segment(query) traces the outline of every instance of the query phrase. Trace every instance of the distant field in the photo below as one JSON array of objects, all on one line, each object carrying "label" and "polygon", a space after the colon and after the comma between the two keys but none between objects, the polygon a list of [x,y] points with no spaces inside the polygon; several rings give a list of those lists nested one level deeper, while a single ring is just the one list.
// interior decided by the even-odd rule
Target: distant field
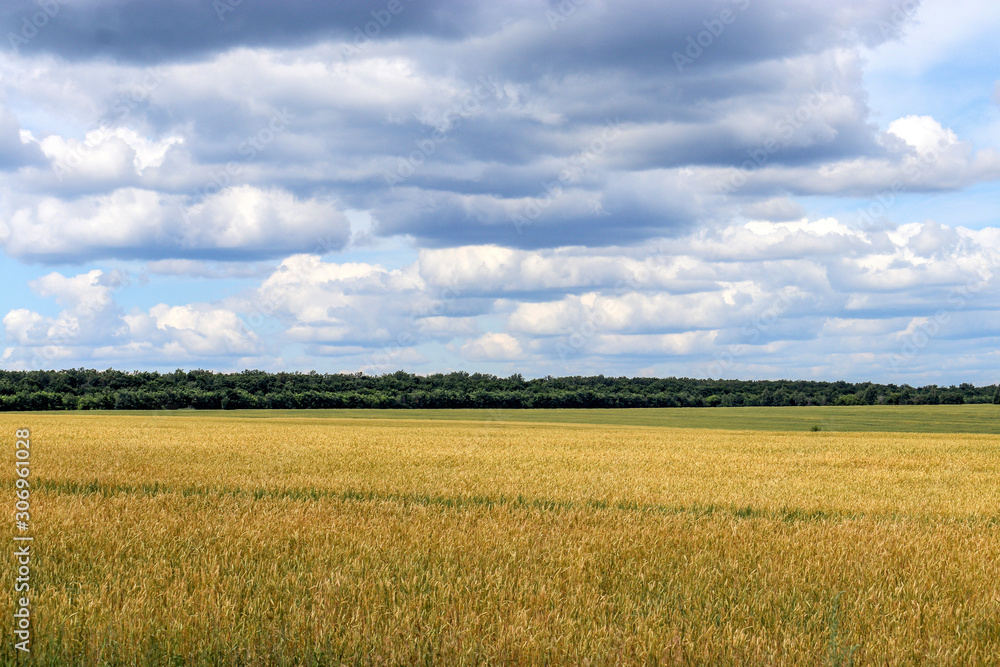
[{"label": "distant field", "polygon": [[[579,411],[51,413],[0,414],[12,461],[15,428],[31,427],[36,560],[32,561],[37,664],[590,664],[996,664],[1000,639],[1000,438],[994,434],[996,406]],[[13,505],[12,464],[0,479]],[[12,596],[3,596],[0,614],[12,618]]]},{"label": "distant field", "polygon": [[809,431],[815,426],[826,431],[868,432],[983,433],[1000,434],[1000,405],[978,405],[772,407],[716,408],[579,409],[482,410],[468,409],[442,410],[312,410],[177,411],[169,412],[136,411],[132,412],[96,412],[92,414],[179,415],[196,417],[212,414],[264,419],[281,418],[301,418],[402,419],[568,423],[738,430],[791,431]]}]

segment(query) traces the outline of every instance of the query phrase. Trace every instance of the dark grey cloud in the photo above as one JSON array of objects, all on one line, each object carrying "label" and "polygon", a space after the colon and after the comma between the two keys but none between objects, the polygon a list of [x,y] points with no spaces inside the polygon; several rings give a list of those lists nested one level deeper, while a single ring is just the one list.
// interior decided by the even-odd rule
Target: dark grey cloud
[{"label": "dark grey cloud", "polygon": [[[556,2],[416,2],[397,0],[357,3],[186,0],[168,5],[107,0],[81,3],[54,1],[44,6],[18,0],[0,11],[0,23],[16,33],[41,10],[46,17],[19,49],[24,59],[38,56],[63,83],[49,86],[44,102],[50,115],[69,89],[94,126],[133,134],[84,142],[80,136],[43,137],[23,150],[45,149],[56,180],[43,168],[21,170],[12,188],[23,194],[22,208],[37,209],[29,194],[70,201],[136,188],[197,205],[229,187],[271,188],[302,200],[336,200],[339,210],[358,209],[371,214],[376,234],[408,236],[432,248],[483,242],[525,248],[641,242],[651,237],[671,237],[728,220],[756,202],[796,193],[846,187],[855,195],[879,186],[816,177],[817,168],[853,160],[888,166],[909,148],[885,144],[869,117],[857,48],[893,37],[877,27],[896,11],[891,0],[807,4],[794,0],[723,0],[664,3],[647,0]],[[216,241],[162,244],[134,249],[131,241],[100,246],[102,256],[217,259],[260,256],[265,247],[220,247]],[[306,233],[274,246],[284,252],[315,250]],[[753,177],[723,197],[720,190],[749,163]],[[69,171],[61,168],[68,155],[81,165]],[[33,81],[24,81],[18,93],[29,98]]]},{"label": "dark grey cloud", "polygon": [[295,48],[322,40],[369,41],[365,31],[375,37],[397,39],[416,34],[446,39],[460,38],[475,30],[484,11],[471,0],[363,0],[355,2],[329,2],[318,0],[176,0],[166,3],[125,0],[96,0],[76,3],[69,0],[12,0],[0,8],[0,34],[8,35],[6,43],[28,53],[46,52],[69,58],[106,58],[147,64],[196,59],[237,47]]},{"label": "dark grey cloud", "polygon": [[[668,3],[640,0],[562,2],[553,0],[545,8],[535,3],[495,3],[494,24],[485,23],[475,43],[479,58],[458,62],[471,70],[485,63],[497,63],[512,79],[535,80],[550,77],[555,79],[602,70],[626,70],[669,78],[680,74],[704,73],[737,66],[819,52],[835,46],[874,45],[890,37],[879,28],[880,22],[891,20],[896,4],[883,0],[876,2],[801,3],[796,0],[690,0]],[[452,48],[461,49],[463,44],[454,41]]]},{"label": "dark grey cloud", "polygon": [[372,209],[377,231],[383,235],[406,234],[416,237],[419,244],[434,247],[491,243],[511,247],[535,249],[569,245],[596,246],[634,243],[646,238],[677,235],[691,228],[693,221],[706,219],[703,203],[684,193],[681,185],[657,174],[645,174],[632,177],[613,177],[600,188],[586,189],[556,181],[536,182],[529,194],[510,198],[497,194],[462,194],[451,191],[434,191],[413,187],[399,188],[390,198]]}]

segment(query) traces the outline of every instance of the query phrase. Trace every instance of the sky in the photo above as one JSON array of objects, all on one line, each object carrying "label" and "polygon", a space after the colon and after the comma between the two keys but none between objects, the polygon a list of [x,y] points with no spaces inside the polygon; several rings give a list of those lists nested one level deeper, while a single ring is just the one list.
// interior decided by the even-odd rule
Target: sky
[{"label": "sky", "polygon": [[588,375],[994,384],[1000,377],[1000,4],[983,0],[690,1],[616,0],[382,0],[346,3],[276,0],[176,0],[167,4],[118,0],[10,0],[0,8],[0,330],[0,368],[194,369],[389,373],[466,371],[530,377]]}]

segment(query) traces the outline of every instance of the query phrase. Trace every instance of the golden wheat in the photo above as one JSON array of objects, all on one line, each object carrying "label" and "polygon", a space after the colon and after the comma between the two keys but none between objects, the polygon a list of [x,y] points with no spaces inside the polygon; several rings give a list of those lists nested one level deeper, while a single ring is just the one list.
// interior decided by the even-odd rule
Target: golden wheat
[{"label": "golden wheat", "polygon": [[[779,433],[539,424],[230,417],[225,415],[170,416],[33,414],[0,416],[0,434],[31,427],[35,554],[33,573],[35,659],[41,664],[673,664],[993,664],[1000,651],[1000,541],[998,533],[1000,438],[990,435]],[[13,505],[13,475],[2,477]],[[0,612],[11,618],[13,603],[7,600]]]}]

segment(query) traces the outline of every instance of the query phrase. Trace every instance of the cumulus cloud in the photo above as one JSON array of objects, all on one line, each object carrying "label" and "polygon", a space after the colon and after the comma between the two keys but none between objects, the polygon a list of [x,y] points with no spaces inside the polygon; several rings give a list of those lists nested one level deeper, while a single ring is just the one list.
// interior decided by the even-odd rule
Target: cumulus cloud
[{"label": "cumulus cloud", "polygon": [[479,361],[483,360],[496,361],[510,361],[520,358],[523,352],[517,339],[509,334],[491,332],[462,344],[461,354],[468,359]]},{"label": "cumulus cloud", "polygon": [[931,220],[881,231],[857,231],[831,218],[790,222],[753,221],[664,241],[653,254],[628,247],[595,249],[580,246],[538,251],[482,246],[424,251],[413,264],[396,268],[360,262],[336,262],[313,255],[296,255],[284,261],[252,291],[214,303],[167,305],[123,313],[111,295],[128,278],[95,271],[68,277],[53,273],[32,284],[39,297],[57,299],[65,310],[53,319],[25,308],[11,309],[3,319],[8,339],[18,353],[54,343],[68,350],[88,339],[102,358],[138,359],[163,355],[173,359],[249,358],[266,352],[267,321],[280,325],[271,346],[302,345],[309,355],[339,359],[343,367],[388,373],[403,364],[428,364],[427,346],[444,344],[469,362],[483,364],[522,363],[541,373],[587,369],[602,372],[660,359],[676,374],[723,376],[769,375],[793,354],[800,373],[841,372],[849,358],[888,373],[924,362],[904,350],[918,330],[918,339],[961,341],[963,345],[991,345],[997,331],[999,253],[996,231],[950,227]]},{"label": "cumulus cloud", "polygon": [[225,189],[196,203],[190,203],[183,197],[134,188],[123,188],[106,195],[92,196],[66,201],[53,197],[44,197],[32,205],[16,209],[0,222],[0,242],[9,255],[35,261],[57,261],[87,258],[162,258],[166,257],[251,259],[284,255],[298,250],[315,249],[321,240],[331,249],[342,247],[349,237],[350,224],[333,203],[314,199],[301,200],[286,191],[239,186]]},{"label": "cumulus cloud", "polygon": [[478,329],[474,317],[490,307],[488,301],[465,300],[459,286],[429,285],[415,266],[391,270],[372,264],[324,262],[319,256],[301,255],[286,259],[260,287],[236,302],[251,325],[273,318],[282,323],[284,341],[303,345],[316,356],[338,356],[353,348],[359,366],[371,372],[388,372],[408,358],[422,357],[413,347],[431,341],[447,341],[476,333]]},{"label": "cumulus cloud", "polygon": [[101,128],[88,132],[83,141],[64,138],[58,135],[50,135],[38,141],[30,132],[23,132],[22,137],[23,142],[36,144],[44,155],[53,163],[54,174],[61,180],[86,164],[86,177],[93,180],[114,182],[128,179],[134,174],[141,175],[146,168],[161,166],[167,152],[173,145],[183,143],[183,137],[171,136],[156,140],[151,140],[128,128],[105,129]]},{"label": "cumulus cloud", "polygon": [[958,141],[957,137],[952,130],[943,128],[935,119],[929,116],[907,116],[891,122],[888,128],[889,133],[895,135],[914,148],[921,155],[931,154],[946,149]]},{"label": "cumulus cloud", "polygon": [[76,344],[91,344],[102,340],[112,328],[120,312],[112,297],[112,292],[124,284],[127,277],[117,272],[106,273],[100,270],[92,270],[87,273],[69,277],[53,272],[29,283],[32,290],[42,298],[52,298],[65,308],[55,317],[46,317],[26,309],[14,309],[4,317],[3,322],[9,339],[23,346],[60,346],[72,342]]},{"label": "cumulus cloud", "polygon": [[46,319],[39,314],[26,309],[15,309],[6,314],[3,321],[8,341],[23,345],[30,345],[40,340],[44,340],[47,332]]},{"label": "cumulus cloud", "polygon": [[42,298],[54,300],[64,308],[54,318],[23,308],[11,310],[2,318],[7,340],[16,346],[5,350],[5,361],[12,367],[46,366],[63,359],[77,358],[82,361],[139,359],[143,360],[162,359],[190,360],[242,356],[262,353],[262,341],[245,324],[235,312],[205,304],[174,306],[160,304],[145,312],[136,309],[126,314],[114,299],[114,292],[128,284],[130,278],[121,272],[92,271],[68,277],[56,271],[33,281],[30,287]]},{"label": "cumulus cloud", "polygon": [[127,327],[127,335],[134,341],[157,347],[162,354],[170,358],[194,358],[250,355],[262,351],[259,339],[256,334],[249,330],[236,313],[203,305],[199,306],[171,306],[160,304],[145,313],[128,314],[122,318]]}]

